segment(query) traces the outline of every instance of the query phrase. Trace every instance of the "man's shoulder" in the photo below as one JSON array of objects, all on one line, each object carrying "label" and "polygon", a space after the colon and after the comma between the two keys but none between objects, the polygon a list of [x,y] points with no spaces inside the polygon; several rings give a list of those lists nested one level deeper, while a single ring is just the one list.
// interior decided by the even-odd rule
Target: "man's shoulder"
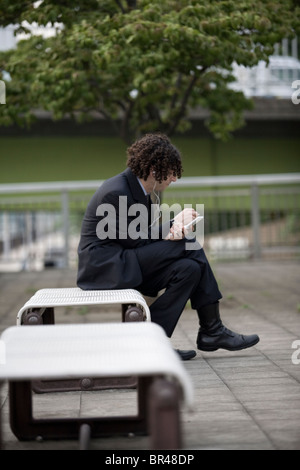
[{"label": "man's shoulder", "polygon": [[98,193],[105,194],[109,192],[118,192],[122,193],[122,191],[128,187],[128,182],[126,176],[126,171],[124,171],[120,173],[111,177],[104,181],[102,185],[98,188]]},{"label": "man's shoulder", "polygon": [[122,196],[128,197],[128,203],[131,204],[144,198],[144,196],[141,188],[136,177],[128,167],[127,169],[120,173],[106,180],[102,184],[94,194],[93,198],[90,202],[91,205],[95,205],[97,206],[102,203],[109,202],[113,199],[115,201],[117,197]]}]

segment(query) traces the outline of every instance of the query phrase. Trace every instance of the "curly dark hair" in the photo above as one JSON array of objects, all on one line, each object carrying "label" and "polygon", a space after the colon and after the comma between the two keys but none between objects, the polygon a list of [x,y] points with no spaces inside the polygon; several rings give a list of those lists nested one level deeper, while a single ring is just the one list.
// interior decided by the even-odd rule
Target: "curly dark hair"
[{"label": "curly dark hair", "polygon": [[155,170],[155,179],[160,183],[168,178],[173,171],[173,176],[180,178],[183,171],[180,153],[167,136],[163,134],[146,134],[131,145],[127,150],[127,165],[137,177],[147,180],[151,170]]}]

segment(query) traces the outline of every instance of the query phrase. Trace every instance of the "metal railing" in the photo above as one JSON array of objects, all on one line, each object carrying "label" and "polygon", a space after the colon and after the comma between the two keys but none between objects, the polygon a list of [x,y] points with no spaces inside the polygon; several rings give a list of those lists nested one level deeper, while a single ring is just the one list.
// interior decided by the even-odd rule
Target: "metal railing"
[{"label": "metal railing", "polygon": [[[205,216],[205,235],[204,246],[208,254],[213,258],[221,259],[234,258],[261,258],[267,256],[300,256],[300,173],[284,174],[250,175],[208,177],[185,177],[173,184],[162,196],[163,202],[169,204],[191,205],[204,204]],[[102,180],[87,181],[7,184],[0,185],[0,269],[42,269],[48,266],[74,266],[77,262],[77,248],[83,214],[93,192],[102,184]]]},{"label": "metal railing", "polygon": [[296,255],[300,253],[300,173],[290,173],[288,174],[244,175],[212,177],[188,177],[178,181],[166,196],[169,203],[176,200],[188,200],[194,206],[199,202],[205,205],[205,242],[207,251],[215,258],[238,258],[242,257],[259,258],[268,255]]}]

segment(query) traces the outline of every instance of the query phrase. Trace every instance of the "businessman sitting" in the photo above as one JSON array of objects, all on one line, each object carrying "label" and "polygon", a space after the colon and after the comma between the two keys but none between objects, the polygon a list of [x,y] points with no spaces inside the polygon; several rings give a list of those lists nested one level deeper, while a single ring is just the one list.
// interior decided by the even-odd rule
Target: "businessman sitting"
[{"label": "businessman sitting", "polygon": [[[222,297],[210,265],[200,244],[187,233],[185,226],[199,215],[193,208],[185,209],[155,230],[150,193],[158,194],[182,176],[181,154],[168,137],[162,134],[147,134],[132,144],[127,151],[127,170],[105,181],[96,192],[88,205],[82,224],[81,236],[78,251],[79,260],[77,284],[81,289],[118,289],[135,288],[145,295],[155,297],[159,291],[165,290],[150,306],[151,320],[161,326],[170,338],[189,298],[192,307],[197,313],[200,327],[196,341],[198,349],[204,351],[214,351],[220,348],[232,351],[241,350],[256,345],[260,338],[256,335],[247,336],[233,332],[223,325],[219,310],[219,301]],[[177,351],[183,360],[188,360],[196,355],[195,351]]]}]

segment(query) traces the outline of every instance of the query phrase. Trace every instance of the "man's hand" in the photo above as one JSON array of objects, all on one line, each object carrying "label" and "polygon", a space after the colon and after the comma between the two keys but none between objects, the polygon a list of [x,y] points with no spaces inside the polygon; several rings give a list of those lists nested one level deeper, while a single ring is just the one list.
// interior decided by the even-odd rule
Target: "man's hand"
[{"label": "man's hand", "polygon": [[174,222],[171,228],[169,233],[165,239],[166,240],[172,240],[177,241],[183,239],[187,233],[189,233],[192,229],[187,230],[183,227],[189,223],[199,215],[193,208],[187,208],[182,211],[174,218]]}]

